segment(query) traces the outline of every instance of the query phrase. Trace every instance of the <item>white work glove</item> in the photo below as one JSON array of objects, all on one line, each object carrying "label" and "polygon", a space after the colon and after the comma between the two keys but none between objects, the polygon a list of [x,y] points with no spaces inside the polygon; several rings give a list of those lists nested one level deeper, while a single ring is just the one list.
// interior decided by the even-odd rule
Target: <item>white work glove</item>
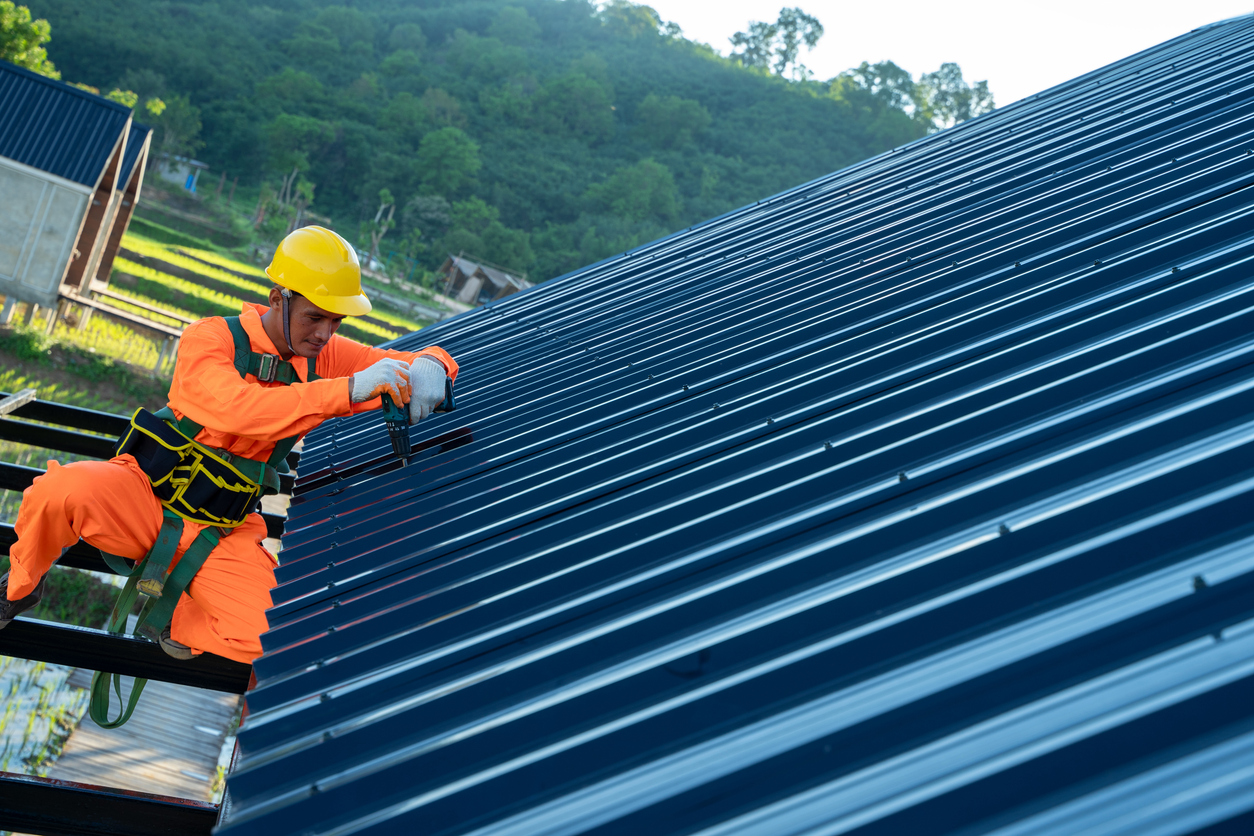
[{"label": "white work glove", "polygon": [[384,358],[365,369],[354,374],[351,379],[351,403],[362,403],[388,393],[399,406],[410,401],[411,393],[409,364],[402,360],[390,358]]},{"label": "white work glove", "polygon": [[433,412],[445,399],[447,373],[443,364],[431,357],[421,356],[414,361],[410,368],[410,381],[412,389],[412,399],[410,405],[410,425],[415,424]]}]

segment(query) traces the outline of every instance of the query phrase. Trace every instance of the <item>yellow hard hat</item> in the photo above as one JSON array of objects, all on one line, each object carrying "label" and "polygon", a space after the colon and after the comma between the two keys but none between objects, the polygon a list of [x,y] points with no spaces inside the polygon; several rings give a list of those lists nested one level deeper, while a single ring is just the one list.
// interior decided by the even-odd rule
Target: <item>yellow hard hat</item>
[{"label": "yellow hard hat", "polygon": [[279,245],[270,264],[264,271],[276,284],[304,296],[320,308],[333,313],[353,316],[367,314],[373,307],[362,291],[360,266],[356,252],[342,237],[330,230],[317,226],[308,226],[296,230],[287,235]]}]

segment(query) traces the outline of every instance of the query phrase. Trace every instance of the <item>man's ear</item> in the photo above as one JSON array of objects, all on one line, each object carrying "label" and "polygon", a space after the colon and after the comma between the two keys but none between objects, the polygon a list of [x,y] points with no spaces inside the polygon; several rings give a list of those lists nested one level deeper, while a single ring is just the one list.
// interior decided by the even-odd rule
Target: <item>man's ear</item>
[{"label": "man's ear", "polygon": [[276,286],[271,288],[268,295],[268,301],[271,308],[278,311],[281,307],[281,300],[282,298],[280,289]]}]

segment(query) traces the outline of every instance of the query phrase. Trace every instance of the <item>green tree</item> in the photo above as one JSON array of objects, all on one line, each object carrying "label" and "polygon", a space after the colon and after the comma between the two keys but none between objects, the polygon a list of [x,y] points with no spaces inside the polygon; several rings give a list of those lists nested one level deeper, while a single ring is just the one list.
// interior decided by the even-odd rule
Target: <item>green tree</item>
[{"label": "green tree", "polygon": [[420,53],[426,46],[426,38],[419,24],[408,22],[396,25],[389,34],[388,43],[389,51],[407,50]]},{"label": "green tree", "polygon": [[536,95],[533,108],[536,122],[541,129],[551,133],[577,137],[593,143],[605,141],[612,136],[614,128],[612,103],[603,86],[584,74],[572,71],[548,82]]},{"label": "green tree", "polygon": [[859,67],[844,71],[829,83],[830,94],[835,97],[854,101],[859,99],[872,102],[878,107],[907,112],[914,106],[917,98],[916,85],[908,72],[889,60],[875,64],[863,62]]},{"label": "green tree", "polygon": [[518,46],[527,46],[532,44],[539,38],[541,30],[538,23],[530,16],[526,10],[518,7],[508,6],[500,11],[489,26],[486,34],[507,44]]},{"label": "green tree", "polygon": [[447,196],[455,195],[471,180],[481,167],[478,145],[458,128],[446,127],[429,133],[422,139],[416,157],[422,185],[426,191]]},{"label": "green tree", "polygon": [[395,201],[390,191],[385,188],[378,192],[378,207],[372,220],[362,223],[361,232],[362,237],[369,240],[369,250],[371,257],[374,261],[379,261],[379,248],[382,240],[389,230],[395,227]]},{"label": "green tree", "polygon": [[519,272],[526,271],[534,260],[528,234],[520,230],[510,229],[500,222],[498,209],[477,197],[453,203],[450,212],[449,230],[439,242],[437,258],[442,259],[444,255],[465,253],[469,257],[482,259]]},{"label": "green tree", "polygon": [[655,221],[673,224],[679,212],[679,203],[674,177],[667,167],[651,159],[645,159],[633,165],[619,170],[604,182],[590,187],[585,195],[585,200],[591,209],[632,221]]},{"label": "green tree", "polygon": [[46,19],[33,19],[29,7],[16,5],[12,0],[0,0],[0,59],[52,78],[59,79],[60,74],[48,57],[43,45],[51,39],[51,27]]},{"label": "green tree", "polygon": [[173,95],[163,102],[165,106],[159,115],[153,119],[155,131],[160,135],[154,138],[164,152],[172,156],[192,156],[204,145],[200,137],[202,126],[199,109],[192,105],[186,95]]},{"label": "green tree", "polygon": [[750,22],[748,31],[735,33],[730,40],[734,48],[733,57],[745,66],[763,70],[771,70],[781,76],[791,73],[794,78],[803,79],[811,75],[810,71],[798,61],[801,46],[812,49],[825,32],[819,20],[796,7],[782,8],[776,23]]},{"label": "green tree", "polygon": [[610,0],[601,9],[600,16],[604,25],[612,31],[632,37],[659,33],[662,23],[660,16],[651,6],[634,4],[628,0]]},{"label": "green tree", "polygon": [[955,63],[944,63],[938,71],[921,75],[916,87],[915,100],[921,116],[932,129],[943,129],[993,110],[995,106],[987,81],[980,81],[972,85],[965,82],[960,66]]},{"label": "green tree", "polygon": [[310,167],[310,155],[319,149],[330,140],[333,134],[331,126],[313,117],[281,113],[270,122],[266,129],[271,170],[282,173],[307,171]]},{"label": "green tree", "polygon": [[439,88],[432,87],[426,90],[422,97],[422,104],[429,115],[436,123],[457,128],[465,128],[468,123],[458,100],[445,91]]},{"label": "green tree", "polygon": [[637,106],[635,114],[638,134],[656,147],[666,149],[681,147],[688,144],[709,126],[711,119],[709,112],[699,102],[674,96],[661,97],[651,92]]},{"label": "green tree", "polygon": [[393,96],[379,116],[378,125],[380,129],[410,145],[417,145],[429,124],[429,117],[421,101],[410,93],[402,91]]}]

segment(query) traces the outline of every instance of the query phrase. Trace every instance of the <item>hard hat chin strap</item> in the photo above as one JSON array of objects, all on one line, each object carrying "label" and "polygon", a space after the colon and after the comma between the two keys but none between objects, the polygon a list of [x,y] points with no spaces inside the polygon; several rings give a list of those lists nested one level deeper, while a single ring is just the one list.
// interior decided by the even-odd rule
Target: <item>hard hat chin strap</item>
[{"label": "hard hat chin strap", "polygon": [[284,339],[291,354],[295,357],[296,353],[290,339],[290,306],[291,292],[288,288],[280,288],[282,300],[282,319]]}]

